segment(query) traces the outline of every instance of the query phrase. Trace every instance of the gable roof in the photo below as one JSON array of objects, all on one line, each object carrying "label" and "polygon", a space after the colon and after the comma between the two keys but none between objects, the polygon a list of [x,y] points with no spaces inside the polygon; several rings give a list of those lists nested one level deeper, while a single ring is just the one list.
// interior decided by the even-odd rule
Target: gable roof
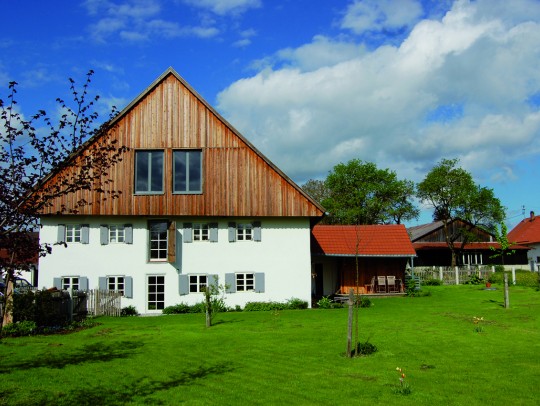
[{"label": "gable roof", "polygon": [[[410,257],[416,255],[404,225],[315,225],[312,231],[312,253],[315,254],[333,256],[351,256],[370,257]],[[358,250],[356,244],[359,238]]]},{"label": "gable roof", "polygon": [[540,219],[531,212],[531,216],[520,221],[508,234],[508,240],[513,243],[522,244],[531,244],[540,243]]},{"label": "gable roof", "polygon": [[[54,214],[59,212],[61,207],[76,207],[77,201],[84,200],[93,204],[79,208],[79,214],[88,215],[230,216],[284,216],[321,217],[325,210],[257,149],[213,108],[173,69],[169,68],[114,118],[109,124],[107,132],[98,134],[88,141],[85,146],[99,141],[100,137],[110,136],[120,144],[130,149],[119,163],[109,171],[113,184],[112,189],[122,191],[120,197],[103,201],[93,191],[82,191],[58,198],[42,214]],[[203,150],[203,194],[173,194],[170,187],[161,195],[134,195],[134,158],[136,150],[160,149],[166,151],[165,173],[172,177],[171,150],[184,148]],[[56,182],[54,173],[47,178],[45,182]],[[84,146],[76,155],[81,156],[84,152]],[[166,179],[164,184],[170,186],[171,179]]]}]

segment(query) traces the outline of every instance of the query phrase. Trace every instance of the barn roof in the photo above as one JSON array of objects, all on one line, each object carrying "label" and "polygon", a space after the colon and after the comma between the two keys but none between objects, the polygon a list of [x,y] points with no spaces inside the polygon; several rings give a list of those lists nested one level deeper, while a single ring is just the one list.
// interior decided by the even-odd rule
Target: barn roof
[{"label": "barn roof", "polygon": [[312,235],[312,253],[321,255],[336,256],[386,257],[408,257],[415,256],[416,254],[404,225],[317,225],[313,228]]}]

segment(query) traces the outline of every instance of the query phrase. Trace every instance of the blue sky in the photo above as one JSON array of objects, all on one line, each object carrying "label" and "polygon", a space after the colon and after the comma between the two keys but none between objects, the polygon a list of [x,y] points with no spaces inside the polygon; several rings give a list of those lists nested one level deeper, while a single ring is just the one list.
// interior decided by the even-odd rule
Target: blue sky
[{"label": "blue sky", "polygon": [[[94,0],[81,1],[13,2],[3,3],[3,28],[0,37],[0,99],[6,96],[8,81],[18,81],[20,109],[27,117],[42,107],[54,115],[56,97],[68,97],[68,77],[82,83],[89,68],[95,71],[92,90],[101,96],[99,108],[104,114],[113,104],[121,109],[171,66],[249,140],[300,185],[310,178],[323,179],[335,164],[357,158],[375,162],[379,168],[395,169],[399,178],[420,181],[441,158],[457,158],[482,186],[492,187],[507,209],[510,227],[533,210],[540,214],[540,2],[536,0],[422,0]],[[425,209],[418,223],[430,222],[430,211]]]}]

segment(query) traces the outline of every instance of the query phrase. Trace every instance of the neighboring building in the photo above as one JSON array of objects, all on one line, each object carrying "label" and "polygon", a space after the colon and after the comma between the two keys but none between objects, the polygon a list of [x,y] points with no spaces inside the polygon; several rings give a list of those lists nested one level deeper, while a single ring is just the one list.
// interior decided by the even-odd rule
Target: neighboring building
[{"label": "neighboring building", "polygon": [[[449,224],[450,234],[456,237],[454,245],[457,253],[457,266],[493,265],[501,264],[501,257],[493,258],[495,253],[492,249],[500,248],[500,244],[495,240],[495,236],[483,229],[461,220],[457,220]],[[415,266],[451,266],[452,253],[446,241],[442,220],[431,223],[408,228],[409,235],[418,257],[415,261]],[[505,255],[504,263],[518,265],[527,263],[526,254],[528,247],[513,245],[514,254]],[[460,230],[467,230],[474,235],[474,241],[463,244],[463,236]]]},{"label": "neighboring building", "polygon": [[[39,246],[39,232],[30,232],[28,233],[20,233],[12,234],[11,237],[7,237],[8,241],[0,239],[0,269],[5,270],[11,264],[15,263],[18,269],[16,272],[16,276],[27,280],[32,286],[37,287],[38,285],[38,268]],[[24,240],[19,246],[25,247],[27,252],[21,252],[21,250],[13,250],[13,245],[18,240]],[[15,251],[19,253],[23,258],[12,258],[12,252]],[[2,280],[6,277],[2,271],[1,274],[0,280]]]},{"label": "neighboring building", "polygon": [[[40,259],[40,286],[64,288],[102,288],[122,291],[125,296],[121,306],[134,305],[140,313],[159,313],[164,307],[180,303],[194,304],[203,301],[203,288],[217,277],[219,284],[229,285],[226,301],[229,306],[242,305],[250,301],[284,301],[293,297],[311,302],[310,229],[323,215],[323,209],[225,120],[172,69],[168,70],[116,117],[109,132],[122,145],[130,148],[121,162],[109,171],[114,187],[122,192],[118,198],[102,201],[93,191],[82,191],[57,199],[41,218],[40,242],[66,242],[68,247],[55,246],[52,254]],[[75,207],[80,198],[93,203],[79,208],[77,215],[55,215],[62,206]],[[53,173],[46,182],[56,181]]]},{"label": "neighboring building", "polygon": [[347,294],[352,287],[356,293],[356,264],[358,260],[358,293],[372,293],[383,289],[377,289],[377,277],[394,276],[398,281],[398,291],[404,282],[406,268],[412,264],[415,252],[404,225],[315,225],[312,232],[312,266],[313,278],[312,293],[315,300],[323,296],[338,294]]},{"label": "neighboring building", "polygon": [[536,271],[540,271],[540,220],[532,210],[529,218],[524,219],[513,228],[508,234],[508,238],[510,242],[521,245],[524,245],[530,249],[527,255],[527,259],[531,270]]}]

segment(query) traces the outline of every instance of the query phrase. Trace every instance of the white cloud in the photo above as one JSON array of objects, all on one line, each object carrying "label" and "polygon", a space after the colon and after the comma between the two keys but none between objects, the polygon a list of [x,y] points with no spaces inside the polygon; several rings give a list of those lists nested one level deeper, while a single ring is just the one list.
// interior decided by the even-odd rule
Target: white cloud
[{"label": "white cloud", "polygon": [[139,42],[148,41],[154,38],[173,38],[189,36],[204,38],[215,37],[220,31],[213,26],[214,20],[202,16],[201,26],[182,25],[176,21],[166,20],[157,17],[162,13],[161,2],[157,0],[127,0],[120,3],[116,3],[109,0],[87,0],[84,4],[90,15],[97,15],[101,17],[97,22],[91,25],[89,30],[93,38],[98,41],[104,42],[110,37],[118,35],[121,40],[132,42]]},{"label": "white cloud", "polygon": [[[258,73],[234,83],[218,95],[218,106],[225,116],[272,160],[295,180],[322,177],[337,163],[357,158],[376,162],[378,166],[396,170],[400,176],[418,180],[442,157],[459,157],[466,168],[487,178],[496,179],[500,172],[509,173],[513,160],[540,153],[540,111],[526,102],[531,96],[540,92],[540,4],[534,1],[519,0],[517,9],[512,1],[479,0],[475,2],[456,1],[443,18],[424,19],[411,26],[410,34],[397,46],[382,46],[368,51],[359,43],[320,36],[297,48],[283,49],[267,59]],[[357,26],[357,30],[400,26],[418,18],[418,12],[402,15],[400,7],[400,15]],[[459,106],[458,113],[445,118],[445,106]],[[390,2],[382,2],[379,8],[389,14]],[[368,2],[363,5],[371,7],[375,4]]]},{"label": "white cloud", "polygon": [[422,6],[420,1],[414,0],[355,0],[347,9],[341,23],[341,27],[352,31],[357,34],[361,34],[367,31],[380,31],[387,30],[391,31],[400,29],[412,25],[418,21],[422,14]]},{"label": "white cloud", "polygon": [[194,6],[204,9],[209,10],[216,14],[221,15],[233,14],[234,15],[240,14],[251,8],[257,8],[261,6],[261,0],[184,0],[185,3]]}]

